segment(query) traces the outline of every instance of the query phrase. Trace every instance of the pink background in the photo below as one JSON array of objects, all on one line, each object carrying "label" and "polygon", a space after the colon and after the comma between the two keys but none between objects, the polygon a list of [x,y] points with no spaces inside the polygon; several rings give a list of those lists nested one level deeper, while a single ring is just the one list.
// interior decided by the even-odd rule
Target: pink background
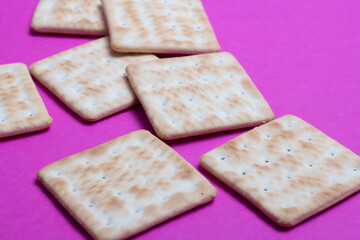
[{"label": "pink background", "polygon": [[[360,155],[360,103],[359,99],[360,89],[359,79],[360,71],[360,26],[359,22],[360,4],[358,0],[292,1],[244,0],[203,0],[204,4],[223,51],[229,51],[235,55],[268,101],[277,118],[290,112],[311,123],[356,153]],[[0,140],[0,239],[88,239],[88,235],[44,189],[36,179],[36,171],[55,161],[138,129],[146,129],[153,131],[140,105],[93,124],[83,122],[51,94],[36,82],[39,91],[54,121],[47,131]],[[280,229],[244,199],[202,169],[198,162],[200,155],[241,134],[242,130],[237,130],[167,142],[211,181],[218,190],[218,195],[212,203],[180,216],[137,236],[136,239],[300,239],[308,238],[319,239],[359,239],[360,229],[360,194],[356,194],[339,204],[290,230]],[[37,0],[1,0],[0,15],[0,64],[23,62],[27,65],[59,52],[92,40],[86,37],[45,35],[34,34],[29,28],[33,12],[37,4]]]}]

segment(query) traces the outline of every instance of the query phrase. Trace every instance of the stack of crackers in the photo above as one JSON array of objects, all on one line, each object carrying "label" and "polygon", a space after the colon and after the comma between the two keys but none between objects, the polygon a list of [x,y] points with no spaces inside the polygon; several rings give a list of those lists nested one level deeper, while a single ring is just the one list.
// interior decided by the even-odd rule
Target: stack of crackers
[{"label": "stack of crackers", "polygon": [[[276,120],[269,105],[235,57],[228,52],[218,52],[220,47],[200,0],[40,0],[33,17],[31,28],[37,32],[101,36],[101,38],[49,57],[32,64],[29,69],[34,77],[69,108],[86,121],[97,121],[141,103],[158,137],[165,140],[181,138],[239,128],[257,127],[201,156],[200,163],[207,170],[251,202],[281,226],[291,227],[358,191],[360,187],[360,157],[296,116],[286,115]],[[212,200],[216,195],[216,189],[191,165],[162,141],[145,130],[139,130],[48,165],[38,172],[37,177],[44,185],[81,225],[96,239],[124,239],[139,233],[159,223]],[[21,64],[0,65],[0,138],[47,128],[52,122],[25,65]],[[194,55],[159,59],[155,54],[198,54]]]}]

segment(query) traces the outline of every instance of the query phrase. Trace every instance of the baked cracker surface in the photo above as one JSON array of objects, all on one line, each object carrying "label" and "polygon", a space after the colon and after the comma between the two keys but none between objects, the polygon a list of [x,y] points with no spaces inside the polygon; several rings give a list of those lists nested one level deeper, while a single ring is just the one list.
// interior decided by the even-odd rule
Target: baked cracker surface
[{"label": "baked cracker surface", "polygon": [[217,41],[216,37],[200,0],[103,0],[103,4],[110,36],[112,48],[116,51],[123,52],[140,52],[163,53],[193,53],[214,52],[219,51],[220,47]]},{"label": "baked cracker surface", "polygon": [[82,118],[88,121],[96,121],[137,104],[138,100],[129,83],[125,71],[125,67],[129,64],[144,61],[158,59],[153,54],[139,54],[117,53],[110,48],[108,38],[104,37],[87,43],[65,51],[39,61],[30,66],[31,73],[45,86],[70,108]]},{"label": "baked cracker surface", "polygon": [[200,163],[206,169],[254,204],[280,226],[291,227],[338,202],[356,192],[360,189],[360,157],[351,151],[306,122],[292,115],[286,115],[280,118],[256,128],[242,135],[201,156]]},{"label": "baked cracker surface", "polygon": [[172,139],[231,129],[248,127],[259,125],[273,119],[274,115],[270,107],[245,71],[234,57],[229,53],[224,52],[164,59],[129,65],[126,69],[130,81],[133,88],[144,108],[148,117],[158,136],[164,139]]},{"label": "baked cracker surface", "polygon": [[216,196],[216,190],[202,175],[177,153],[164,143],[145,130],[140,130],[120,137],[95,147],[63,159],[45,167],[38,172],[37,177],[57,199],[86,230],[96,239],[124,239],[143,231],[157,224],[207,202],[211,201]]},{"label": "baked cracker surface", "polygon": [[48,33],[72,34],[79,35],[102,36],[107,35],[107,30],[101,4],[101,0],[40,0],[37,6],[32,20],[31,27],[34,31]]},{"label": "baked cracker surface", "polygon": [[47,128],[51,124],[52,119],[49,115],[32,79],[28,71],[27,66],[21,63],[0,65],[0,138],[41,130]]}]

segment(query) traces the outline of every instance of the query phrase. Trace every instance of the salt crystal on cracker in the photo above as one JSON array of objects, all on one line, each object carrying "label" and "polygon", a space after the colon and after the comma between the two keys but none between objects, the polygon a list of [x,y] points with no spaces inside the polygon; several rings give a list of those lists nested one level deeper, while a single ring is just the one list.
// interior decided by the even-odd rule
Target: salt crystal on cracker
[{"label": "salt crystal on cracker", "polygon": [[33,75],[71,109],[84,119],[88,121],[96,121],[134,105],[139,103],[126,77],[125,68],[128,64],[144,61],[158,59],[153,54],[123,54],[114,52],[110,47],[108,38],[104,37],[76,47],[39,61],[31,65],[30,70]]},{"label": "salt crystal on cracker", "polygon": [[98,36],[103,36],[107,34],[107,30],[101,4],[101,0],[40,0],[36,8],[31,25],[32,29],[38,32],[85,35]]},{"label": "salt crystal on cracker", "polygon": [[337,203],[360,189],[360,157],[334,140],[304,121],[292,115],[287,115],[256,128],[244,134],[201,156],[200,163],[206,169],[254,204],[279,225],[290,227]]},{"label": "salt crystal on cracker", "polygon": [[216,190],[202,175],[177,153],[146,130],[140,130],[120,137],[108,142],[53,163],[40,170],[37,175],[39,179],[46,187],[83,227],[96,239],[124,239],[143,231],[166,220],[212,200],[216,194]]},{"label": "salt crystal on cracker", "polygon": [[133,88],[144,108],[148,117],[158,136],[164,139],[173,139],[213,132],[259,125],[273,119],[274,115],[268,104],[242,67],[230,53],[214,53],[193,56],[163,59],[129,65],[126,69],[130,81]]},{"label": "salt crystal on cracker", "polygon": [[200,0],[103,0],[103,4],[111,40],[111,46],[115,51],[124,52],[140,52],[163,53],[198,53],[219,51],[220,47],[214,33]]},{"label": "salt crystal on cracker", "polygon": [[49,115],[32,79],[28,71],[27,66],[21,63],[16,63],[12,64],[0,65],[0,138],[31,132],[47,128],[51,124],[52,119]]}]

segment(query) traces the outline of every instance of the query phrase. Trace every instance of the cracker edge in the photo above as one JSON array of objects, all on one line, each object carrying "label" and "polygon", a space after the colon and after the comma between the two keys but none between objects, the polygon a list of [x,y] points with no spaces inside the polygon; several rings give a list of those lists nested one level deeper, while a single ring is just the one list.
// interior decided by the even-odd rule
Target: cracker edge
[{"label": "cracker edge", "polygon": [[[212,149],[206,153],[200,156],[200,160],[199,161],[201,166],[210,173],[223,183],[239,194],[239,195],[247,200],[271,220],[280,226],[286,228],[291,228],[304,221],[317,215],[336,204],[356,193],[360,190],[360,185],[356,186],[344,194],[340,196],[325,204],[319,208],[314,211],[308,213],[296,219],[292,220],[287,219],[283,220],[284,219],[279,218],[267,211],[262,207],[260,203],[256,202],[255,200],[251,198],[241,191],[241,189],[236,187],[233,183],[227,180],[215,172],[211,165],[206,162],[207,157],[205,155],[209,152],[217,148],[222,146],[230,141],[231,141],[242,135],[242,134],[234,138],[217,147]],[[296,116],[291,114],[287,114],[281,117],[290,116],[297,118],[313,127],[317,130],[321,132],[328,137],[334,140],[334,141],[347,149],[352,152],[352,151],[341,144],[337,141],[307,122]]]},{"label": "cracker edge", "polygon": [[44,125],[31,128],[19,129],[21,130],[10,132],[5,133],[1,134],[0,132],[0,139],[3,138],[34,132],[43,130],[49,128],[53,120],[51,116],[49,114],[42,98],[39,93],[35,84],[29,72],[27,65],[23,63],[17,62],[19,63],[15,63],[5,64],[1,66],[8,65],[18,65],[19,68],[23,68],[26,72],[27,77],[31,83],[33,88],[40,99],[44,108],[45,112],[48,116],[45,116],[41,119],[44,123]]},{"label": "cracker edge", "polygon": [[37,172],[36,176],[39,181],[48,191],[65,209],[85,230],[89,235],[95,239],[97,239],[96,235],[86,227],[84,223],[80,221],[65,203],[61,201],[54,191],[51,190],[51,189],[43,179],[42,176],[42,172],[47,170],[46,169],[50,166],[62,160],[85,151],[88,151],[96,147],[101,146],[129,134],[138,133],[143,133],[155,138],[178,155],[184,162],[186,164],[191,167],[198,172],[209,185],[209,198],[205,199],[197,204],[189,207],[179,212],[175,213],[175,215],[170,216],[155,222],[148,226],[146,226],[135,232],[127,235],[122,236],[120,239],[126,239],[133,236],[140,234],[147,230],[149,230],[158,225],[171,219],[175,218],[180,217],[180,215],[198,207],[210,202],[215,198],[217,194],[217,190],[209,181],[209,180],[194,167],[178,153],[168,145],[159,139],[147,130],[143,129],[128,133],[106,142],[84,150],[71,155],[54,162],[44,167]]},{"label": "cracker edge", "polygon": [[[189,134],[169,134],[160,129],[157,128],[150,117],[149,110],[144,103],[138,90],[137,86],[134,86],[131,72],[133,71],[132,69],[139,65],[143,65],[143,62],[136,63],[130,64],[126,67],[126,73],[132,88],[143,108],[146,114],[148,119],[157,135],[164,140],[171,140],[196,136],[213,133],[233,130],[259,126],[268,122],[272,121],[275,117],[274,113],[269,104],[264,97],[253,81],[249,78],[252,83],[258,91],[265,102],[268,106],[270,111],[273,114],[265,120],[258,121],[250,124],[244,124],[222,128],[222,127],[201,131],[197,131]],[[167,61],[180,59],[184,57],[192,57],[190,56],[181,56],[183,57],[163,58],[156,59],[154,60],[146,61],[146,63],[150,63],[154,61],[162,61],[166,60]],[[243,68],[237,60],[231,53],[227,52],[222,52],[230,55],[237,61],[239,65]],[[209,52],[204,54],[210,54]],[[249,77],[245,69],[244,70]],[[195,56],[197,55],[192,55]]]},{"label": "cracker edge", "polygon": [[206,12],[203,4],[201,0],[199,0],[200,3],[204,12],[215,39],[214,39],[216,43],[217,44],[212,47],[200,50],[195,49],[187,50],[178,49],[172,48],[168,49],[161,49],[152,47],[142,46],[141,48],[135,47],[130,47],[122,46],[115,44],[113,40],[114,38],[111,33],[113,28],[112,28],[110,23],[109,14],[106,14],[107,10],[106,9],[112,7],[107,5],[106,0],[101,0],[102,5],[104,14],[105,16],[105,20],[109,35],[110,35],[110,44],[112,49],[117,52],[122,52],[147,53],[170,54],[196,54],[207,53],[218,52],[222,49],[219,43],[212,25]]},{"label": "cracker edge", "polygon": [[[80,47],[86,44],[91,43],[91,41],[74,47],[55,54],[45,58],[33,63],[29,68],[30,73],[35,77],[37,81],[41,83],[48,90],[59,100],[66,106],[81,118],[86,121],[90,122],[94,122],[98,121],[115,114],[118,113],[138,104],[139,104],[139,100],[135,98],[135,101],[123,106],[116,108],[111,111],[105,112],[106,113],[97,114],[87,113],[80,111],[72,106],[55,92],[46,81],[42,81],[39,71],[36,70],[36,65],[40,64],[42,61],[50,58],[64,52],[69,51],[75,48]],[[98,40],[103,38],[101,38],[93,40],[94,41]],[[125,77],[129,80],[128,76]]]},{"label": "cracker edge", "polygon": [[[38,82],[39,82],[59,100],[74,113],[80,117],[82,119],[89,122],[95,122],[101,119],[107,117],[105,116],[103,117],[96,115],[84,113],[79,111],[75,108],[69,104],[61,97],[54,91],[51,88],[46,82],[41,80],[40,74],[35,70],[34,69],[34,64],[38,63],[36,62],[29,67],[31,73],[35,78]],[[107,115],[110,116],[111,114]]]},{"label": "cracker edge", "polygon": [[[72,35],[93,36],[99,36],[99,37],[108,35],[109,30],[108,32],[107,25],[105,19],[105,15],[104,18],[104,25],[105,29],[103,30],[87,30],[76,28],[69,28],[65,27],[61,28],[61,27],[57,28],[49,27],[39,27],[35,18],[35,15],[40,5],[42,0],[39,0],[33,14],[31,22],[30,27],[32,30],[38,33],[58,34],[63,35]],[[102,7],[102,13],[104,16],[104,11]]]}]

